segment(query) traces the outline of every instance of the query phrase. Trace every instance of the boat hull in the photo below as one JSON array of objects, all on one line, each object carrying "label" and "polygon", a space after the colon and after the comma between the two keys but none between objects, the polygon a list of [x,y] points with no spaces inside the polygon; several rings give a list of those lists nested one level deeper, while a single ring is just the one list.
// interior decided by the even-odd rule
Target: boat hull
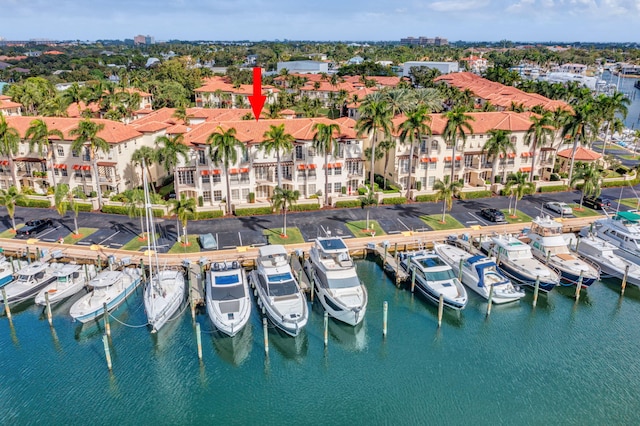
[{"label": "boat hull", "polygon": [[239,298],[225,299],[213,299],[212,283],[215,278],[216,274],[211,272],[207,278],[206,289],[206,304],[208,316],[216,329],[227,336],[233,337],[241,331],[246,325],[250,319],[251,311],[250,291],[248,286],[245,271],[239,270],[232,270],[233,274],[225,273],[224,275],[238,276],[238,282],[242,285],[244,292],[244,296]]},{"label": "boat hull", "polygon": [[[183,274],[178,271],[164,270],[158,272],[152,280],[156,282],[149,282],[145,290],[144,299],[145,311],[147,314],[148,322],[153,332],[159,331],[174,315],[183,303],[185,294],[185,283]],[[164,283],[166,281],[170,282],[170,287],[157,282]]]},{"label": "boat hull", "polygon": [[[506,262],[501,262],[499,268],[507,277],[512,279],[520,283],[531,287],[535,287],[535,283],[538,278],[532,276],[523,274],[520,270],[512,267]],[[540,277],[539,290],[544,292],[548,292],[552,290],[557,284],[556,282],[550,281]]]},{"label": "boat hull", "polygon": [[[415,283],[416,287],[421,295],[435,305],[439,305],[440,293],[435,290],[421,279],[416,276]],[[466,307],[467,299],[460,301],[445,296],[443,299],[443,305],[448,308],[455,310],[461,310]],[[405,260],[401,261],[401,267],[409,274],[411,274]]]},{"label": "boat hull", "polygon": [[5,286],[4,287],[7,294],[7,299],[5,302],[3,299],[3,303],[13,303],[25,301],[29,300],[35,297],[40,291],[51,283],[55,278],[51,276],[46,278],[32,286],[28,287],[21,288],[17,282],[13,281]]}]

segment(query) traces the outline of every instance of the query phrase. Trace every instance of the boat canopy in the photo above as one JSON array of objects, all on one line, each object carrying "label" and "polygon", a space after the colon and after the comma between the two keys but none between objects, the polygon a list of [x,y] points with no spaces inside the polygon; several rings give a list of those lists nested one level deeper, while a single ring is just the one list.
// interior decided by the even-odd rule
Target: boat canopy
[{"label": "boat canopy", "polygon": [[218,275],[214,276],[214,284],[217,286],[233,285],[236,284],[240,282],[238,274],[232,274],[230,275]]},{"label": "boat canopy", "polygon": [[629,222],[636,223],[640,222],[640,214],[633,212],[623,211],[616,213],[615,219],[619,220],[621,219]]},{"label": "boat canopy", "polygon": [[498,271],[494,262],[487,262],[475,265],[476,270],[479,278],[478,283],[478,287],[484,287],[485,285],[484,280],[486,272],[490,272],[503,278],[503,281],[506,282],[507,278],[502,276]]},{"label": "boat canopy", "polygon": [[436,256],[431,256],[429,257],[422,258],[420,259],[416,259],[423,267],[428,268],[443,266],[447,266],[447,264],[440,258]]},{"label": "boat canopy", "polygon": [[467,260],[469,264],[473,264],[481,260],[486,259],[486,257],[482,255],[474,255],[476,256],[469,257]]},{"label": "boat canopy", "polygon": [[326,239],[319,239],[318,241],[322,247],[323,251],[327,252],[338,251],[342,251],[348,249],[341,238],[328,238]]},{"label": "boat canopy", "polygon": [[285,273],[269,275],[268,278],[269,283],[275,283],[294,280],[292,276],[289,272],[285,272]]},{"label": "boat canopy", "polygon": [[122,276],[123,272],[117,271],[103,271],[90,281],[89,286],[96,288],[102,288],[111,286],[117,283]]}]

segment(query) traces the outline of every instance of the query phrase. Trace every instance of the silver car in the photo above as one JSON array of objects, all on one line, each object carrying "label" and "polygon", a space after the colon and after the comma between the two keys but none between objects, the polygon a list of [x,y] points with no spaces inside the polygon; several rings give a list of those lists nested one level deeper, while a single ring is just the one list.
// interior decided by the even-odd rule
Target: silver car
[{"label": "silver car", "polygon": [[543,206],[547,209],[557,213],[563,216],[572,215],[573,213],[572,209],[567,203],[561,202],[548,202]]}]

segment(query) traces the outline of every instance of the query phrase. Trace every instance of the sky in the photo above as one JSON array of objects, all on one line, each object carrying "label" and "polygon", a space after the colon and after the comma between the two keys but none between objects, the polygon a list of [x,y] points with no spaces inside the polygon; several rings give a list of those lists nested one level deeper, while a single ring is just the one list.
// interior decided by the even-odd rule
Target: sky
[{"label": "sky", "polygon": [[10,40],[40,38],[60,40],[126,39],[139,34],[155,36],[156,41],[175,39],[186,40],[373,40],[396,40],[409,36],[443,37],[451,41],[498,41],[502,40],[527,41],[640,42],[640,0],[522,0],[516,1],[494,0],[442,0],[438,1],[416,0],[327,0],[319,1],[295,0],[0,0],[0,37]]}]

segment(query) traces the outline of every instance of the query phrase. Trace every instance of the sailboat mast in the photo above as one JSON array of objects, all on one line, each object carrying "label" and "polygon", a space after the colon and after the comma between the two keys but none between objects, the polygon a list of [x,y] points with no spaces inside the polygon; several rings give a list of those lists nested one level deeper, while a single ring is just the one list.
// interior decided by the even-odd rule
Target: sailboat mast
[{"label": "sailboat mast", "polygon": [[[149,282],[152,283],[153,279],[154,265],[157,269],[158,262],[156,246],[156,242],[155,229],[153,225],[151,203],[148,185],[148,178],[146,172],[146,167],[144,159],[142,159],[144,203],[145,207],[145,220],[147,231],[147,235],[149,239],[149,243],[147,246],[148,259],[150,275],[149,276]],[[155,258],[155,264],[153,261],[153,255]]]}]

